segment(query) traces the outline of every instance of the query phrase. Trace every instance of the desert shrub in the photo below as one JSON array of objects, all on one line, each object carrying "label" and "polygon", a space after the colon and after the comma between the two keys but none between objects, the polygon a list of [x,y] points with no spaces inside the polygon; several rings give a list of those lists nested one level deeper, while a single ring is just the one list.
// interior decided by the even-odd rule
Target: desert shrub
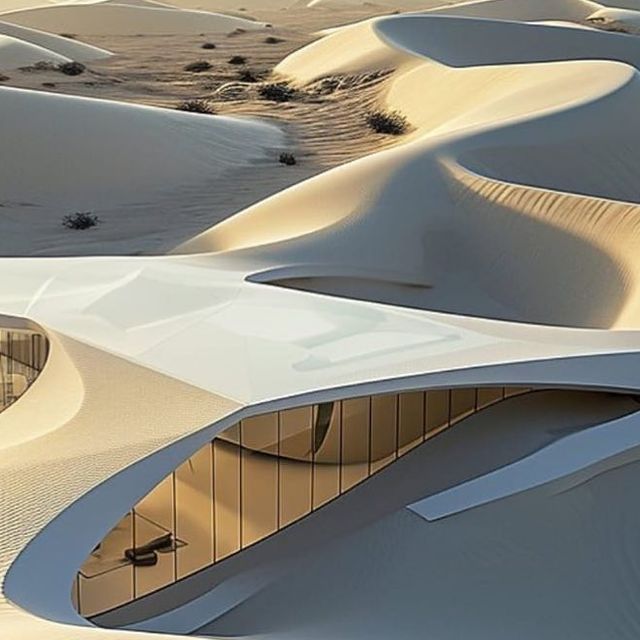
[{"label": "desert shrub", "polygon": [[208,50],[216,49],[216,44],[211,42],[206,42],[201,45],[202,50],[203,49]]},{"label": "desert shrub", "polygon": [[242,65],[246,64],[247,60],[245,56],[235,55],[228,60],[228,64],[235,65]]},{"label": "desert shrub", "polygon": [[81,63],[77,62],[70,62],[66,63],[62,63],[58,65],[58,71],[66,75],[72,76],[76,76],[82,74],[86,69],[85,65]]},{"label": "desert shrub", "polygon": [[204,72],[209,70],[213,67],[209,62],[202,60],[198,61],[191,63],[185,65],[183,69],[188,72],[199,73]]},{"label": "desert shrub", "polygon": [[231,32],[227,34],[227,37],[233,37],[244,34],[246,33],[246,29],[241,28],[237,28]]},{"label": "desert shrub", "polygon": [[284,39],[273,36],[269,36],[263,41],[267,44],[276,44],[281,43],[285,41]]},{"label": "desert shrub", "polygon": [[57,85],[53,82],[43,82],[42,85],[43,87],[48,88],[55,88],[56,86]]},{"label": "desert shrub", "polygon": [[278,102],[286,102],[295,98],[296,93],[295,89],[284,83],[272,83],[270,84],[265,84],[259,88],[259,94],[263,99]]},{"label": "desert shrub", "polygon": [[255,83],[259,81],[258,76],[254,72],[249,69],[243,69],[238,72],[238,80],[242,82],[251,83]]},{"label": "desert shrub", "polygon": [[378,111],[369,112],[366,117],[366,121],[369,127],[374,131],[378,133],[392,135],[400,135],[407,131],[408,126],[408,122],[405,116],[396,111]]},{"label": "desert shrub", "polygon": [[59,35],[62,37],[69,39],[75,39],[76,37],[76,35],[71,33],[60,33]]},{"label": "desert shrub", "polygon": [[46,61],[40,61],[28,66],[20,67],[20,71],[30,72],[34,72],[55,71],[57,67],[54,63]]},{"label": "desert shrub", "polygon": [[176,106],[177,111],[178,110],[195,113],[208,114],[215,114],[215,110],[206,100],[198,99],[190,99],[182,102]]},{"label": "desert shrub", "polygon": [[295,157],[292,153],[282,152],[279,157],[279,162],[284,165],[291,166],[298,164]]},{"label": "desert shrub", "polygon": [[95,226],[100,222],[99,217],[89,212],[76,212],[76,213],[64,216],[62,223],[65,228],[76,230],[85,230]]},{"label": "desert shrub", "polygon": [[9,76],[3,75],[5,74],[0,74],[0,82],[4,82],[10,79]]}]

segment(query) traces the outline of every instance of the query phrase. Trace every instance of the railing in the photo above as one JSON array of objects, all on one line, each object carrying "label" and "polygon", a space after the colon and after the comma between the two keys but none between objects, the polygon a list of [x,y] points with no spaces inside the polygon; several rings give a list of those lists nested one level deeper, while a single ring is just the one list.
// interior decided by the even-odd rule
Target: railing
[{"label": "railing", "polygon": [[0,411],[5,409],[16,401],[29,387],[35,380],[43,369],[48,353],[48,342],[44,335],[34,332],[21,330],[17,331],[0,329]]},{"label": "railing", "polygon": [[427,440],[474,413],[511,396],[526,393],[530,389],[498,387],[423,391],[362,397],[280,411],[246,419],[222,432],[215,440],[198,451],[126,514],[84,563],[75,581],[72,597],[79,612],[87,618],[111,610],[167,586],[202,569],[219,562],[280,531],[353,488]]}]

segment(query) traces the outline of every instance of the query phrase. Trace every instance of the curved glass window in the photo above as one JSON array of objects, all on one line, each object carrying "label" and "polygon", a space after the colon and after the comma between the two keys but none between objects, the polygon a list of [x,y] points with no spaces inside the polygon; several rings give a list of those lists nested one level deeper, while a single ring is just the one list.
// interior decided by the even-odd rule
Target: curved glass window
[{"label": "curved glass window", "polygon": [[511,396],[526,393],[529,389],[500,387],[433,390],[361,397],[290,409],[248,418],[223,431],[209,444],[203,447],[128,512],[83,564],[74,586],[73,597],[78,611],[87,618],[113,609],[167,586],[206,567],[219,562],[294,523],[354,487],[434,435],[474,413]]},{"label": "curved glass window", "polygon": [[4,410],[24,394],[29,387],[35,380],[43,368],[46,360],[48,348],[45,336],[34,332],[0,329],[0,411]]}]

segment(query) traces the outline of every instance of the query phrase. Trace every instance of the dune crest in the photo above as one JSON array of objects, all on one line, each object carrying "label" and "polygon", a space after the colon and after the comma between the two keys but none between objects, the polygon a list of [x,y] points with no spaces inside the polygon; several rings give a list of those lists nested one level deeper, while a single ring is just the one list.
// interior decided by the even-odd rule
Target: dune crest
[{"label": "dune crest", "polygon": [[53,64],[61,64],[67,62],[71,60],[52,51],[31,43],[23,41],[13,37],[5,35],[0,35],[0,69],[8,70],[31,65],[41,62]]},{"label": "dune crest", "polygon": [[[5,128],[5,143],[16,151],[6,159],[0,179],[0,190],[5,201],[29,203],[33,206],[92,208],[110,203],[144,199],[167,188],[213,180],[232,168],[244,165],[263,156],[265,149],[279,144],[282,135],[277,127],[252,121],[174,111],[107,101],[4,88],[0,90],[0,117]],[[65,149],[64,162],[59,161],[60,149]],[[34,174],[40,178],[34,182]]]},{"label": "dune crest", "polygon": [[[259,203],[181,246],[178,251],[214,251],[260,264],[259,280],[297,288],[423,308],[531,322],[596,327],[636,327],[640,321],[638,238],[640,203],[634,177],[640,169],[635,106],[640,98],[636,40],[628,36],[585,29],[470,17],[448,17],[426,13],[369,20],[337,30],[289,57],[277,70],[300,85],[324,76],[382,68],[395,70],[381,99],[382,107],[403,112],[413,128],[396,147],[333,170]],[[516,0],[463,5],[474,15],[488,9],[514,12],[524,4]],[[548,7],[591,10],[588,2],[548,3]],[[377,273],[365,286],[357,274]],[[538,11],[528,11],[526,19],[545,19]]]},{"label": "dune crest", "polygon": [[33,44],[65,58],[81,62],[87,62],[107,58],[112,55],[110,51],[71,39],[32,29],[0,21],[0,34]]},{"label": "dune crest", "polygon": [[240,28],[247,30],[263,29],[265,24],[231,16],[201,11],[184,10],[171,7],[121,4],[106,2],[90,4],[58,5],[4,12],[0,14],[0,18],[4,21],[23,26],[53,32],[68,32],[97,35],[175,34],[228,33]]}]

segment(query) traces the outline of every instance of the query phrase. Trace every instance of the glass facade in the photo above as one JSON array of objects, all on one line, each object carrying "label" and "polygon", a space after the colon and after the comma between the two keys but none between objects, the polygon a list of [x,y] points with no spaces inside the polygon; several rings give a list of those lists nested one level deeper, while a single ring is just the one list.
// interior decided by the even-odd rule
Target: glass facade
[{"label": "glass facade", "polygon": [[48,350],[48,344],[45,336],[34,332],[0,330],[0,411],[4,410],[21,396],[35,380],[44,366]]},{"label": "glass facade", "polygon": [[225,430],[186,461],[122,518],[81,567],[74,585],[73,599],[80,614],[90,617],[128,603],[220,561],[268,537],[333,500],[443,430],[470,415],[509,396],[525,393],[530,389],[501,387],[433,390],[361,397],[285,410],[249,418]]}]

